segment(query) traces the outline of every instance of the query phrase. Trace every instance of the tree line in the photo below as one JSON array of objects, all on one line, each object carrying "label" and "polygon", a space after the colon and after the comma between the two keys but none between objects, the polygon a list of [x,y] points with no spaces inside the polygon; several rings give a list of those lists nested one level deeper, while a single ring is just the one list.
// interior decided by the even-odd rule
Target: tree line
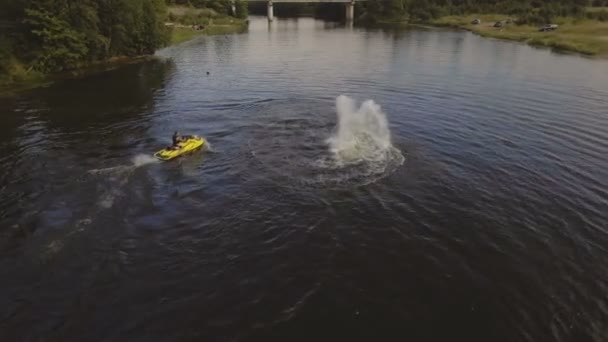
[{"label": "tree line", "polygon": [[[602,6],[608,2],[604,0],[508,0],[501,1],[493,0],[371,0],[364,3],[362,13],[363,17],[370,22],[394,19],[406,18],[410,21],[418,21],[422,22],[448,15],[460,15],[476,13],[494,13],[511,15],[518,18],[518,24],[535,24],[546,23],[556,16],[573,17],[582,17],[592,12],[586,13],[586,6]],[[593,14],[587,17],[594,18]]]},{"label": "tree line", "polygon": [[[164,25],[167,18],[167,5],[185,5],[211,8],[221,15],[231,14],[231,3],[227,0],[192,0],[188,1],[174,0],[0,0],[0,84],[27,78],[31,75],[67,71],[98,61],[103,61],[118,56],[136,56],[150,54],[170,41],[170,30]],[[247,8],[245,3],[236,1],[237,13],[242,17],[247,17]]]},{"label": "tree line", "polygon": [[217,14],[227,16],[235,16],[242,19],[246,18],[248,14],[247,2],[238,0],[234,2],[235,6],[236,13],[232,13],[232,1],[228,0],[166,0],[167,5],[172,6],[184,6],[198,8],[208,8],[214,10]]},{"label": "tree line", "polygon": [[[358,4],[355,8],[357,17],[363,22],[372,23],[390,21],[399,21],[424,22],[448,15],[461,15],[477,13],[482,14],[506,14],[519,18],[518,22],[522,24],[540,24],[549,22],[554,18],[559,16],[570,17],[587,17],[591,19],[608,20],[608,11],[586,11],[586,6],[593,6],[597,7],[608,6],[608,0],[369,0]],[[291,16],[314,15],[322,18],[339,20],[344,18],[344,5],[336,3],[296,4],[285,4],[279,3],[274,5],[274,13],[279,16]],[[266,15],[266,3],[250,3],[249,8],[252,14]]]},{"label": "tree line", "polygon": [[165,28],[166,8],[165,0],[0,0],[0,24],[2,28],[0,35],[0,76],[13,73],[20,68],[45,73],[69,70],[89,63],[108,59],[115,56],[133,56],[153,53],[155,49],[166,44],[169,39],[169,31]]}]

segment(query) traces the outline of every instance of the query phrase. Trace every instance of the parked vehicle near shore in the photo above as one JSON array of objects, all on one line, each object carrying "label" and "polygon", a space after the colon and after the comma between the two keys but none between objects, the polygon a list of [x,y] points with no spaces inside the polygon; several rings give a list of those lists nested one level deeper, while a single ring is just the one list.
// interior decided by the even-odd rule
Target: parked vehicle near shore
[{"label": "parked vehicle near shore", "polygon": [[540,32],[554,31],[555,30],[558,28],[558,25],[554,24],[548,24],[541,26],[539,29]]}]

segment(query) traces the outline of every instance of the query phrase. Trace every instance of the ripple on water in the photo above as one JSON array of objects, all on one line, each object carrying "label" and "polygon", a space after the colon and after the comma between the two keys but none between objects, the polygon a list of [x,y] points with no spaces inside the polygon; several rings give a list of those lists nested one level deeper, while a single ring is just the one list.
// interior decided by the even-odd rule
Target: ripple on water
[{"label": "ripple on water", "polygon": [[278,101],[264,106],[266,108],[251,108],[256,112],[266,113],[258,123],[246,128],[250,136],[247,145],[258,167],[253,166],[255,171],[274,176],[276,180],[282,178],[292,186],[352,186],[370,184],[390,174],[403,163],[404,159],[400,151],[390,144],[390,136],[387,146],[380,146],[367,130],[372,128],[375,124],[367,119],[358,123],[342,122],[343,125],[358,125],[356,131],[348,132],[350,141],[346,145],[345,149],[336,150],[335,140],[330,140],[341,128],[334,123],[335,114],[331,112],[324,102],[315,103],[311,101],[296,105],[291,100],[289,104]]},{"label": "ripple on water", "polygon": [[[340,28],[325,29],[313,19],[279,20],[270,26],[265,19],[252,19],[249,34],[201,38],[160,52],[174,62],[144,64],[56,85],[7,104],[0,99],[0,165],[0,292],[10,299],[0,304],[0,339],[118,340],[157,337],[209,340],[311,340],[330,340],[605,341],[608,312],[607,209],[608,131],[606,62],[560,56],[521,45],[483,39],[464,32],[421,30],[383,32]],[[172,131],[205,135],[214,147],[168,163],[148,164],[151,153],[169,142]],[[335,98],[342,92],[383,107],[353,105],[341,118],[336,112]]]}]

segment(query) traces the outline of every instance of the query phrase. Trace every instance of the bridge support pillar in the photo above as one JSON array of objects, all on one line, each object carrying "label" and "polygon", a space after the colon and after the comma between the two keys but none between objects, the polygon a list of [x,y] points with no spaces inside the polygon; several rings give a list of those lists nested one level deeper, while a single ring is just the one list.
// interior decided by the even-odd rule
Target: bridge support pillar
[{"label": "bridge support pillar", "polygon": [[354,8],[355,2],[353,1],[351,1],[346,3],[346,21],[348,22],[352,22],[354,19]]},{"label": "bridge support pillar", "polygon": [[273,11],[273,5],[272,1],[268,1],[267,12],[267,17],[269,22],[272,22],[274,18]]}]

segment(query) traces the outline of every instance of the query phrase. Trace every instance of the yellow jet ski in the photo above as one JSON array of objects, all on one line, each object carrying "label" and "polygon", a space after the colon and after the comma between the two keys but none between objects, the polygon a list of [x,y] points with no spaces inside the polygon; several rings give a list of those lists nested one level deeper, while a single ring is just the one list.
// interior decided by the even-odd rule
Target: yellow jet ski
[{"label": "yellow jet ski", "polygon": [[155,153],[154,155],[157,159],[165,161],[171,160],[186,153],[193,151],[201,147],[206,143],[205,139],[197,136],[189,136],[186,140],[178,142],[177,146],[173,147],[166,148]]}]

